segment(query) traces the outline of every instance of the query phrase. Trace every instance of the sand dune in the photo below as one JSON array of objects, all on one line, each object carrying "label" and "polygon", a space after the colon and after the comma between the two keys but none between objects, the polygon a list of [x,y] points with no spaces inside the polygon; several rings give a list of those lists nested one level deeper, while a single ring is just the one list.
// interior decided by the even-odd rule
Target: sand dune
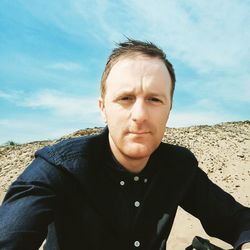
[{"label": "sand dune", "polygon": [[[208,175],[212,180],[232,195],[239,201],[250,208],[250,121],[244,122],[233,122],[220,124],[212,126],[196,126],[184,128],[167,128],[164,137],[163,141],[184,146],[190,149],[195,154],[199,161],[200,166]],[[41,141],[26,144],[11,146],[0,146],[0,201],[8,187],[33,159],[35,150],[54,143],[57,141]],[[182,250],[190,243],[195,235],[199,235],[207,238],[212,242],[226,249],[231,247],[229,245],[206,235],[201,226],[199,221],[181,209],[179,209],[168,243],[167,249]],[[61,140],[66,138],[79,136],[93,133],[97,133],[101,130],[96,128],[95,129],[81,130],[75,133],[60,139]]]}]

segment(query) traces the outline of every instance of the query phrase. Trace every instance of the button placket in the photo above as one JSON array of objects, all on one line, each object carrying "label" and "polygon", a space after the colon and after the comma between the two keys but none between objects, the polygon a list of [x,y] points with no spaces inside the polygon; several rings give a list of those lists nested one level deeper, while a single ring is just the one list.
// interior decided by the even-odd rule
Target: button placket
[{"label": "button placket", "polygon": [[[140,177],[136,175],[136,176],[133,177],[134,182],[139,183],[136,185],[139,185],[138,188],[140,188],[140,185],[141,185],[139,181],[140,179]],[[139,201],[137,200],[135,200],[134,203],[134,207],[137,208],[141,205]]]}]

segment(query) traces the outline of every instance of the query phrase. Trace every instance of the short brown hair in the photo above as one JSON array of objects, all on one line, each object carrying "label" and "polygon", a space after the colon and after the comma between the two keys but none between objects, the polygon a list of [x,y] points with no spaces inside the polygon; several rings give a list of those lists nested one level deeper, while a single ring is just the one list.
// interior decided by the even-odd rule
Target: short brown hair
[{"label": "short brown hair", "polygon": [[171,89],[171,98],[173,98],[173,96],[175,85],[176,79],[174,69],[171,63],[167,60],[166,55],[163,51],[154,44],[151,42],[145,42],[128,38],[126,42],[117,43],[117,48],[113,49],[111,54],[108,59],[101,79],[101,97],[104,98],[106,91],[106,81],[109,74],[112,68],[117,61],[123,56],[127,56],[133,54],[139,53],[150,57],[156,57],[162,60],[166,66],[170,75],[171,79],[172,86]]}]

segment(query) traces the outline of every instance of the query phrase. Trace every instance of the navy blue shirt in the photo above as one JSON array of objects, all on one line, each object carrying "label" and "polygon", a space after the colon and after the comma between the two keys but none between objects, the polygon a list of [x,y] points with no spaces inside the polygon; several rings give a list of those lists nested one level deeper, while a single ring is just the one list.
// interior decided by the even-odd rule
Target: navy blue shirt
[{"label": "navy blue shirt", "polygon": [[137,175],[128,172],[112,157],[108,142],[108,131],[106,128],[101,135],[77,138],[64,141],[36,152],[36,158],[9,188],[0,210],[0,249],[38,249],[46,237],[47,239],[45,249],[86,249],[90,250],[105,249],[118,249],[125,250],[132,249],[155,250],[162,250],[166,248],[166,242],[170,232],[178,206],[180,206],[200,220],[204,228],[209,235],[219,238],[233,245],[236,249],[245,242],[250,241],[250,209],[243,206],[234,200],[234,198],[209,180],[206,175],[198,166],[198,162],[191,152],[185,148],[163,143],[155,151],[151,156],[145,168]]}]

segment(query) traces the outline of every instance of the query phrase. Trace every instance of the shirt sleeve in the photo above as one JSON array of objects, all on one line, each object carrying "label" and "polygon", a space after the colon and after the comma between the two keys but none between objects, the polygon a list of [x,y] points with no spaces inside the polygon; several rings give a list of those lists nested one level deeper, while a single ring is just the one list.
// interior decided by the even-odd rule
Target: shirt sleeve
[{"label": "shirt sleeve", "polygon": [[250,209],[240,204],[229,194],[221,189],[220,187],[213,183],[201,169],[197,167],[197,169],[191,184],[182,202],[181,206],[187,211],[199,219],[207,233],[212,236],[223,240],[234,246],[234,249],[239,249],[242,244],[250,241]]},{"label": "shirt sleeve", "polygon": [[43,177],[47,175],[43,171],[44,166],[47,170],[48,168],[47,163],[43,162],[39,159],[36,159],[27,169],[10,187],[4,199],[3,203],[0,207],[0,249],[10,250],[13,249],[25,249],[29,250],[34,249],[39,249],[39,248],[46,237],[48,225],[53,221],[53,206],[55,198],[55,194],[49,185],[48,179]]}]

